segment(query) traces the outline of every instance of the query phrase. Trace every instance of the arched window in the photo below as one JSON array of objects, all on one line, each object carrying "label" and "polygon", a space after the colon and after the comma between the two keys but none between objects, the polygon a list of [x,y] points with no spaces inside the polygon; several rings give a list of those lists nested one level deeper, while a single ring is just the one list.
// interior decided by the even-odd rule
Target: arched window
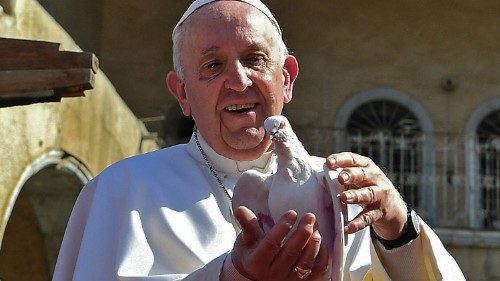
[{"label": "arched window", "polygon": [[466,127],[466,160],[467,208],[469,212],[469,223],[470,227],[478,229],[500,229],[500,98],[497,97],[486,101],[479,105],[469,118]]},{"label": "arched window", "polygon": [[334,122],[335,133],[334,137],[335,145],[334,150],[338,152],[343,151],[352,151],[372,158],[376,164],[380,166],[396,186],[400,188],[405,201],[410,204],[431,224],[435,222],[436,216],[436,196],[435,181],[429,180],[435,178],[435,164],[434,127],[425,109],[419,102],[402,92],[386,88],[375,88],[352,96],[345,102],[336,115]]},{"label": "arched window", "polygon": [[476,131],[478,151],[478,175],[480,180],[481,192],[481,206],[483,221],[483,227],[491,229],[500,229],[500,109],[499,109],[488,114],[479,124]]},{"label": "arched window", "polygon": [[353,152],[370,157],[376,163],[380,166],[396,186],[400,187],[403,196],[406,202],[415,207],[419,207],[421,200],[418,190],[420,183],[418,179],[422,172],[422,148],[421,127],[416,117],[409,109],[402,105],[389,100],[376,100],[364,104],[355,109],[348,119],[347,128],[347,133],[348,149]]}]

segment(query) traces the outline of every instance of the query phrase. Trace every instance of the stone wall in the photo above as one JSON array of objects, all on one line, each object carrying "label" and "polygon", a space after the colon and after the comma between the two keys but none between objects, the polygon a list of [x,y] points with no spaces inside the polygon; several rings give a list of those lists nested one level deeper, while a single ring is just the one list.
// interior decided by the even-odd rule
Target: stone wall
[{"label": "stone wall", "polygon": [[[61,206],[71,206],[74,202],[74,194],[68,197],[71,202],[60,202],[44,203],[40,196],[27,197],[17,202],[18,196],[23,193],[23,188],[32,176],[48,167],[72,174],[81,184],[112,163],[129,156],[157,149],[156,143],[149,138],[149,134],[142,123],[133,115],[102,71],[96,73],[94,90],[86,91],[86,97],[66,98],[56,103],[46,103],[0,108],[0,161],[2,168],[0,172],[0,244],[14,206],[21,217],[26,216],[34,217],[38,225],[26,224],[34,229],[41,229],[43,234],[50,220],[62,220],[63,229],[71,208],[58,216],[46,215],[59,213]],[[10,8],[0,12],[0,37],[18,38],[56,42],[61,43],[61,50],[79,51],[78,47],[71,38],[36,1],[31,0],[1,1],[4,6],[8,2]],[[26,238],[26,245],[32,243],[43,245],[54,237],[43,237],[45,242],[38,243],[39,238],[34,231],[33,235],[22,233],[18,234]],[[33,184],[47,190],[34,191],[38,194],[51,191],[50,176],[45,176],[43,186],[39,182]],[[53,177],[52,184],[57,184],[52,191],[61,189],[58,183]],[[49,231],[52,235],[61,235],[61,229],[57,233]],[[74,163],[65,165],[69,158]],[[37,269],[33,269],[33,275],[37,275]],[[0,280],[5,273],[0,271]],[[18,252],[21,257],[27,253]],[[53,264],[53,257],[47,263]],[[40,271],[40,277],[45,274]]]}]

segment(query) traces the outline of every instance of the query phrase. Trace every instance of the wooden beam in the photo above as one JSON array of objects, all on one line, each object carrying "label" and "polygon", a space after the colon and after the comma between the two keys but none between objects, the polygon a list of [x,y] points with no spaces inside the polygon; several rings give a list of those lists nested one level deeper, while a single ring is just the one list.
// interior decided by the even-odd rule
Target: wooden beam
[{"label": "wooden beam", "polygon": [[0,51],[0,71],[7,70],[42,69],[56,69],[63,68],[61,69],[82,68],[91,68],[95,74],[99,68],[99,64],[97,58],[94,54],[90,53],[61,52],[53,53],[45,53],[45,54],[35,51],[25,52],[9,49],[10,50]]},{"label": "wooden beam", "polygon": [[78,69],[55,69],[33,70],[12,70],[0,71],[0,96],[5,94],[20,93],[33,92],[72,87],[78,87],[81,89],[88,90],[93,88],[94,80],[94,75],[91,69],[80,68]]},{"label": "wooden beam", "polygon": [[92,89],[94,85],[94,77],[100,67],[95,54],[84,52],[59,51],[60,43],[55,43],[20,39],[0,38],[0,107],[50,101],[59,101],[63,97],[69,97],[84,96],[84,91]]},{"label": "wooden beam", "polygon": [[30,51],[43,51],[58,52],[60,45],[59,43],[41,41],[29,40],[25,39],[5,38],[0,38],[0,52],[2,53],[9,50]]},{"label": "wooden beam", "polygon": [[55,91],[53,90],[46,90],[44,91],[27,92],[21,93],[4,93],[0,95],[0,98],[31,98],[38,97],[42,98],[51,97],[55,95]]}]

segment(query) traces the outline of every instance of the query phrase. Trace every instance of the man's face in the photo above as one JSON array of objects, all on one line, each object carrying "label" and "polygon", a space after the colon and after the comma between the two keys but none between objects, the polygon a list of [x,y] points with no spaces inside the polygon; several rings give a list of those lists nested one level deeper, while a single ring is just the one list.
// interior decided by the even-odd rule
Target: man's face
[{"label": "man's face", "polygon": [[[293,82],[297,76],[298,68],[295,58],[288,56],[284,68],[282,55],[280,51],[278,34],[275,28],[266,16],[248,4],[237,1],[219,1],[197,11],[185,22],[185,35],[182,46],[181,59],[184,70],[184,79],[176,83],[177,97],[185,114],[193,117],[201,133],[210,146],[221,155],[237,160],[249,160],[256,159],[270,147],[270,139],[266,137],[263,124],[266,117],[281,114],[283,104],[290,101]],[[169,85],[170,90],[174,93],[173,87]],[[290,65],[295,69],[289,71]]]}]

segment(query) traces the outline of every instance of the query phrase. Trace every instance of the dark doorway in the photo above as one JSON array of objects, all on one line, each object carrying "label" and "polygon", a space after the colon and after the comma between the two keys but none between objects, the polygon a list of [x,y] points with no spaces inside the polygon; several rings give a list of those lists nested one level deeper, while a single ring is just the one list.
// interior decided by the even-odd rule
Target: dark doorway
[{"label": "dark doorway", "polygon": [[20,281],[27,280],[34,281],[51,280],[51,278],[67,222],[73,206],[81,189],[84,184],[78,176],[66,168],[55,165],[48,165],[28,179],[20,191],[6,227],[0,251],[0,281]]}]

